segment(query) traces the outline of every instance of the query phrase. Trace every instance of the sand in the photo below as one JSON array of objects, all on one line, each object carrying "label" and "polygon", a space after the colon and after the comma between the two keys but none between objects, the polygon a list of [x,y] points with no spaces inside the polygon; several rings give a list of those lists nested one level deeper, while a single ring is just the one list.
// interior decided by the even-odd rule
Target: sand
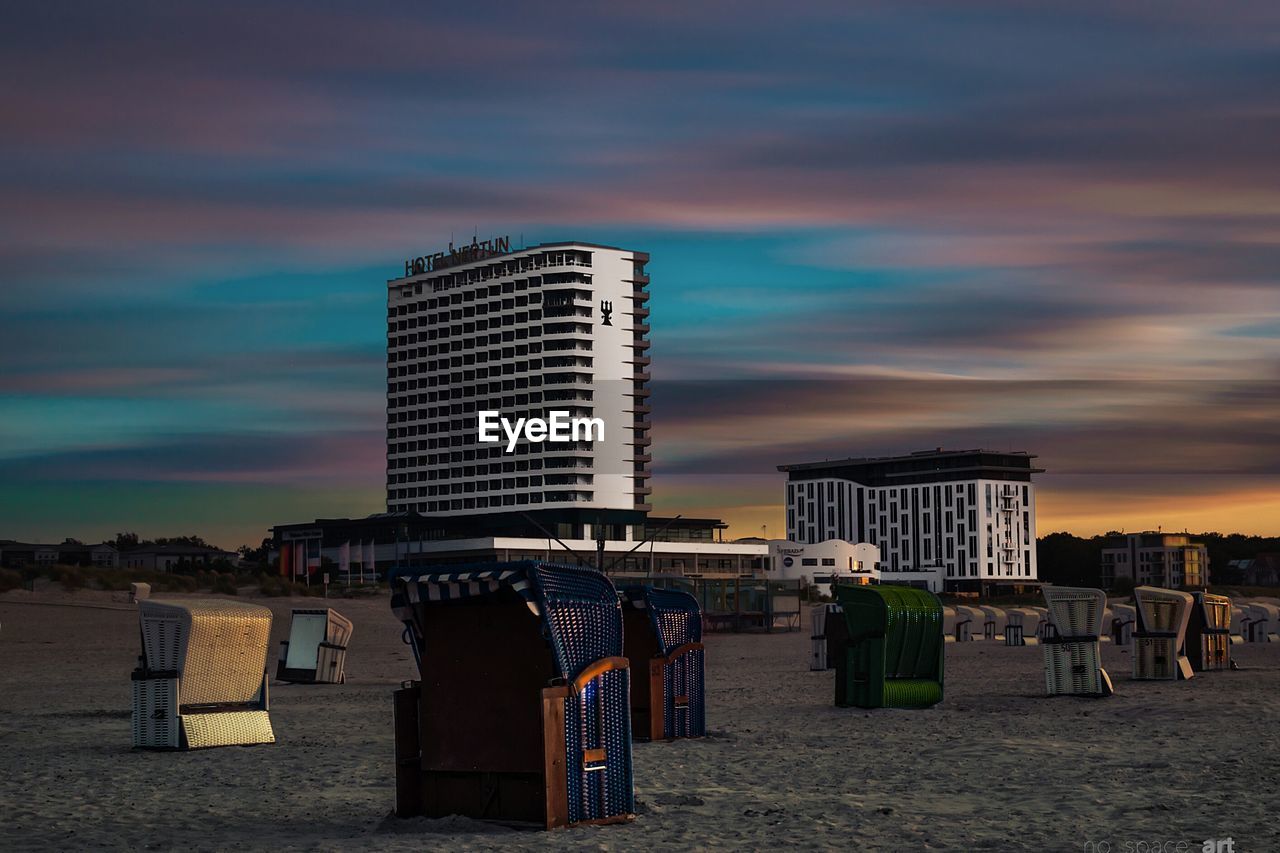
[{"label": "sand", "polygon": [[[786,844],[804,849],[895,850],[1086,850],[1086,842],[1109,842],[1112,850],[1200,850],[1203,840],[1233,837],[1235,851],[1280,850],[1280,826],[1274,814],[1280,751],[1280,644],[1234,646],[1241,671],[1206,674],[1186,683],[1131,682],[1128,650],[1104,646],[1118,695],[1106,700],[1043,697],[1041,650],[977,642],[947,648],[945,701],[926,711],[866,711],[833,707],[833,674],[808,672],[808,631],[773,635],[711,635],[707,640],[709,738],[695,741],[635,745],[637,817],[633,824],[544,832],[503,829],[461,818],[401,821],[388,817],[393,801],[391,691],[415,672],[397,624],[383,599],[333,601],[356,624],[345,686],[273,685],[271,714],[278,741],[275,745],[169,754],[130,750],[130,673],[139,650],[137,614],[117,593],[13,592],[0,595],[0,841],[4,849],[391,850],[536,848],[637,849],[758,849]],[[290,607],[303,599],[253,599],[275,610],[274,642],[284,638]]]}]

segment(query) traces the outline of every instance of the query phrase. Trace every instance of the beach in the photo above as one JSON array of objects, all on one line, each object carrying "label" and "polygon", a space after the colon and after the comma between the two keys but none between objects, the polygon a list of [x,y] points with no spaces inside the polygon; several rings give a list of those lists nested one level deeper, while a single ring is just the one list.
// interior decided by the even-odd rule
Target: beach
[{"label": "beach", "polygon": [[[1130,681],[1130,649],[1104,644],[1104,660],[1117,689],[1111,699],[1045,698],[1041,649],[983,641],[946,646],[945,700],[929,710],[859,710],[833,706],[833,672],[809,672],[809,632],[707,635],[707,739],[634,745],[636,819],[629,824],[542,832],[499,827],[463,818],[399,820],[389,816],[394,802],[391,691],[416,675],[412,657],[385,597],[329,600],[355,624],[344,685],[271,685],[271,712],[276,744],[185,752],[134,751],[130,747],[130,674],[139,652],[138,612],[118,593],[49,589],[0,593],[0,815],[5,849],[386,850],[455,849],[760,849],[784,845],[804,849],[893,850],[1085,850],[1087,842],[1108,842],[1114,851],[1185,841],[1196,852],[1206,839],[1233,838],[1235,851],[1280,850],[1280,828],[1273,811],[1280,746],[1280,643],[1234,645],[1240,671],[1207,673],[1183,683]],[[292,608],[321,606],[321,599],[244,597],[274,610],[270,672]]]}]

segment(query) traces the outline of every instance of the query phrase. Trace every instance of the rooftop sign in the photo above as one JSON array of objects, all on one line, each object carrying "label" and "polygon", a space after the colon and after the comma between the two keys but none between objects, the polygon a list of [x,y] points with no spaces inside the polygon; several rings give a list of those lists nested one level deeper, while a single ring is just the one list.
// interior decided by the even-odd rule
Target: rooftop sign
[{"label": "rooftop sign", "polygon": [[447,251],[412,258],[405,261],[405,277],[443,269],[511,252],[509,235],[480,241],[474,239],[471,243],[455,247],[451,242]]}]

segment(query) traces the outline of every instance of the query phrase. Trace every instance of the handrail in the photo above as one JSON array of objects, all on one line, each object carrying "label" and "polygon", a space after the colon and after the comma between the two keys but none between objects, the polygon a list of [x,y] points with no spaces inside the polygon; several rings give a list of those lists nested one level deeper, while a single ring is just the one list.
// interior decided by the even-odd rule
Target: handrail
[{"label": "handrail", "polygon": [[600,659],[595,661],[586,667],[579,675],[575,677],[571,685],[574,695],[579,694],[585,687],[587,683],[606,672],[621,669],[629,669],[630,663],[628,657],[614,656]]},{"label": "handrail", "polygon": [[703,650],[704,644],[700,642],[689,642],[679,646],[666,656],[666,662],[671,663],[676,659],[690,652],[695,651]]}]

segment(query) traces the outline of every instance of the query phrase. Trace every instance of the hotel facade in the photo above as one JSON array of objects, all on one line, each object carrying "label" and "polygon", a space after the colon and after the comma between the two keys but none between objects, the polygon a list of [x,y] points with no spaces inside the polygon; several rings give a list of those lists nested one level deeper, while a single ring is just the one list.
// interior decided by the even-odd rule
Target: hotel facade
[{"label": "hotel facade", "polygon": [[[642,523],[650,495],[648,254],[582,242],[550,243],[512,251],[506,237],[405,261],[405,275],[387,282],[387,512],[472,518],[474,532],[540,535],[524,521],[527,516],[562,538],[591,538],[595,524],[604,524],[610,537],[620,539],[623,528]],[[510,420],[552,418],[552,414],[599,421],[603,435],[587,441],[520,440],[509,450],[505,434],[499,442],[480,441],[481,419],[486,411]]]},{"label": "hotel facade", "polygon": [[778,466],[788,476],[785,499],[788,540],[814,544],[830,539],[869,543],[880,550],[879,572],[884,583],[908,583],[925,574],[940,578],[946,591],[979,591],[993,587],[1018,585],[1037,581],[1034,475],[1044,470],[1033,467],[1034,454],[977,450],[945,451],[941,449],[891,457],[849,459]]}]

